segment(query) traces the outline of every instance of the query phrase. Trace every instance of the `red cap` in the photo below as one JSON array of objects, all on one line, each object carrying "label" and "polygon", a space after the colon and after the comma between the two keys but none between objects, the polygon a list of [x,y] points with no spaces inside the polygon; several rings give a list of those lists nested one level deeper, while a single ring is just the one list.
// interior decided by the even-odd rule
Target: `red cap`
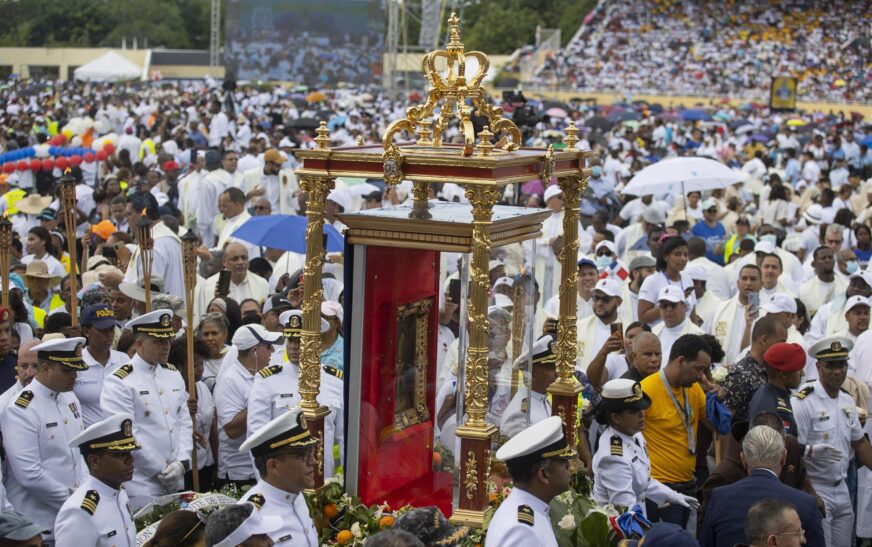
[{"label": "red cap", "polygon": [[802,346],[796,343],[788,343],[777,343],[770,347],[764,354],[763,359],[765,364],[770,367],[783,372],[794,372],[803,369],[806,363],[806,354]]},{"label": "red cap", "polygon": [[172,160],[168,160],[170,161],[166,161],[163,165],[163,171],[165,172],[173,170],[178,170],[180,169],[180,165],[176,162]]}]

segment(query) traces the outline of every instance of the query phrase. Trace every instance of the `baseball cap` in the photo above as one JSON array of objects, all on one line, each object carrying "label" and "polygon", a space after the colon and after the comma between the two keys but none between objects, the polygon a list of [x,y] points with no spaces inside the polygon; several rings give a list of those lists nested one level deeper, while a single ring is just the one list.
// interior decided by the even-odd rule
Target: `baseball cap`
[{"label": "baseball cap", "polygon": [[601,248],[607,248],[613,255],[617,255],[617,248],[613,242],[607,240],[603,240],[596,245],[595,249],[595,253],[598,253]]},{"label": "baseball cap", "polygon": [[115,326],[116,322],[116,317],[113,309],[108,305],[104,303],[88,305],[83,311],[80,321],[82,326],[89,326],[101,330],[107,329]]},{"label": "baseball cap", "polygon": [[261,325],[257,324],[248,324],[240,327],[234,334],[232,340],[232,344],[240,350],[246,350],[251,348],[260,344],[268,344],[273,345],[279,343],[283,338],[282,334],[269,331]]},{"label": "baseball cap", "polygon": [[656,267],[656,261],[653,257],[646,255],[639,255],[632,259],[629,265],[629,270],[632,271],[639,268],[646,267]]},{"label": "baseball cap", "polygon": [[265,314],[274,311],[277,313],[282,313],[282,312],[292,308],[292,303],[282,296],[277,294],[266,299],[262,308],[262,313]]},{"label": "baseball cap", "polygon": [[579,269],[583,266],[589,266],[593,268],[598,271],[598,269],[596,265],[593,261],[588,258],[585,257],[578,260],[577,265]]},{"label": "baseball cap", "polygon": [[548,200],[553,197],[562,195],[562,192],[558,185],[550,185],[545,189],[544,196],[544,201],[547,205]]},{"label": "baseball cap", "polygon": [[657,301],[667,301],[675,303],[685,303],[685,296],[683,292],[680,288],[673,285],[667,285],[661,289],[658,295]]},{"label": "baseball cap", "polygon": [[337,302],[328,300],[321,303],[321,315],[329,317],[337,317],[341,323],[343,321],[344,311],[342,305]]},{"label": "baseball cap", "polygon": [[863,306],[870,307],[870,300],[860,295],[856,295],[851,297],[846,301],[845,306],[845,313],[849,312],[852,308],[859,306]]},{"label": "baseball cap", "polygon": [[37,215],[37,219],[41,220],[45,220],[52,221],[57,219],[58,212],[50,207],[46,207]]},{"label": "baseball cap", "polygon": [[697,264],[685,267],[687,268],[683,271],[694,281],[707,281],[709,274],[705,267]]},{"label": "baseball cap", "polygon": [[610,278],[605,278],[598,281],[594,287],[594,291],[599,291],[611,297],[622,297],[622,288],[619,282]]},{"label": "baseball cap", "polygon": [[32,539],[41,533],[42,529],[23,515],[15,511],[5,511],[0,514],[0,538],[18,541],[23,541]]},{"label": "baseball cap", "polygon": [[789,295],[785,293],[775,293],[769,297],[766,301],[762,303],[761,308],[768,313],[797,313],[797,306],[795,300]]},{"label": "baseball cap", "polygon": [[713,208],[717,208],[718,205],[716,200],[712,198],[707,198],[709,199],[704,200],[702,204],[702,208],[703,210],[707,210]]},{"label": "baseball cap", "polygon": [[659,225],[664,224],[666,220],[666,216],[664,212],[660,209],[656,207],[648,206],[642,213],[642,219],[646,222],[650,224],[654,224]]},{"label": "baseball cap", "polygon": [[754,247],[754,252],[762,252],[766,254],[775,254],[776,250],[775,246],[769,241],[758,241]]}]

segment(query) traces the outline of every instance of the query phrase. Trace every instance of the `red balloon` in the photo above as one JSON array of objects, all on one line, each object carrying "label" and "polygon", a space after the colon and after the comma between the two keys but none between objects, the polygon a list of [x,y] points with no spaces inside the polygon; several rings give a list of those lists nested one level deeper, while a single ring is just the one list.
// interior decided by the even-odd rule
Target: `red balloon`
[{"label": "red balloon", "polygon": [[95,156],[98,161],[105,161],[108,155],[106,151],[104,150],[100,150],[96,152]]},{"label": "red balloon", "polygon": [[95,156],[94,153],[88,152],[84,154],[83,158],[86,163],[91,163],[95,160]]},{"label": "red balloon", "polygon": [[19,160],[17,164],[17,167],[19,171],[24,171],[28,170],[29,166],[28,162],[25,160]]},{"label": "red balloon", "polygon": [[10,174],[14,172],[16,168],[14,162],[6,162],[3,166],[3,171],[6,173]]},{"label": "red balloon", "polygon": [[29,165],[30,170],[36,172],[34,171],[38,171],[42,168],[42,164],[39,160],[35,159],[32,159],[34,160],[30,160]]},{"label": "red balloon", "polygon": [[58,144],[59,145],[61,145],[65,143],[67,139],[66,137],[67,136],[62,133],[58,133],[54,138]]},{"label": "red balloon", "polygon": [[62,171],[66,169],[70,166],[70,164],[69,160],[65,157],[60,157],[55,160],[55,167],[59,168]]},{"label": "red balloon", "polygon": [[103,147],[103,149],[106,153],[111,155],[115,150],[115,146],[110,142],[106,142]]},{"label": "red balloon", "polygon": [[54,161],[51,159],[46,159],[42,160],[42,166],[43,170],[50,172],[54,169]]},{"label": "red balloon", "polygon": [[69,162],[71,166],[79,166],[82,162],[83,161],[81,156],[79,155],[73,155],[69,158]]}]

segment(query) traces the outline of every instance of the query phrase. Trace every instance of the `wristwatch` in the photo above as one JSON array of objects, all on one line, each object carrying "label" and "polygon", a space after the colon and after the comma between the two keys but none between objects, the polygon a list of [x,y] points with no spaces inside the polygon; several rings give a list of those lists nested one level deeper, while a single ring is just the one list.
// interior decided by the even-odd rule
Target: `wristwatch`
[{"label": "wristwatch", "polygon": [[191,467],[190,460],[182,460],[181,463],[183,466],[184,470],[186,473],[191,471]]}]

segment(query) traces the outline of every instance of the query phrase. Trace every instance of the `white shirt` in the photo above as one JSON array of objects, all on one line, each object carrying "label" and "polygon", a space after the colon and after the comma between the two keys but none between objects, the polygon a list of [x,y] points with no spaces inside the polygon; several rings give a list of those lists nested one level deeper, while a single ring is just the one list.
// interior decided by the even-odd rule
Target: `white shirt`
[{"label": "white shirt", "polygon": [[[535,496],[515,486],[509,495],[497,509],[488,527],[485,543],[485,547],[557,547],[557,543],[549,516],[549,505]],[[526,515],[523,521],[518,516],[522,514]],[[534,522],[529,524],[529,518]]]},{"label": "white shirt", "polygon": [[[196,382],[197,404],[197,412],[194,423],[194,427],[196,432],[204,436],[208,441],[212,426],[215,416],[215,404],[212,394],[206,384],[201,381]],[[215,463],[210,444],[205,447],[196,444],[197,456],[197,463],[198,469],[202,469]]]},{"label": "white shirt", "polygon": [[238,450],[248,435],[243,434],[231,439],[223,428],[241,412],[248,408],[248,396],[254,381],[254,375],[242,366],[237,359],[218,376],[213,395],[217,414],[218,434],[218,475],[219,479],[242,480],[248,480],[256,477],[250,454]]},{"label": "white shirt", "polygon": [[247,211],[243,210],[240,214],[234,217],[227,218],[223,228],[218,236],[218,240],[215,248],[221,250],[227,243],[232,242],[239,243],[247,248],[249,260],[261,256],[260,247],[246,241],[231,236],[236,230],[252,217]]},{"label": "white shirt", "polygon": [[[164,281],[165,292],[184,298],[184,281],[183,262],[180,238],[160,221],[152,225],[152,235],[154,242],[154,247],[152,253],[152,275],[160,275]],[[124,277],[124,282],[135,282],[142,277],[142,270],[140,248],[136,246]]]},{"label": "white shirt", "polygon": [[318,547],[318,536],[305,499],[301,493],[290,493],[272,486],[264,480],[260,480],[240,499],[239,503],[252,502],[261,512],[262,516],[275,516],[281,518],[282,525],[278,530],[268,535],[277,545],[284,545],[296,547]]},{"label": "white shirt", "polygon": [[299,188],[296,178],[292,170],[283,168],[278,175],[265,175],[262,168],[257,168],[245,173],[242,183],[242,190],[247,194],[258,186],[264,189],[264,196],[271,204],[273,214],[297,214],[297,201],[293,196]]},{"label": "white shirt", "polygon": [[[238,303],[248,298],[252,298],[261,303],[270,295],[270,284],[261,277],[251,272],[246,272],[245,279],[237,285],[231,279],[228,296]],[[208,305],[213,299],[220,274],[216,274],[198,283],[195,292],[195,317],[199,317],[206,312]]]},{"label": "white shirt", "polygon": [[[640,287],[638,298],[641,301],[645,301],[656,305],[660,290],[667,285],[673,285],[678,287],[684,292],[688,289],[692,289],[694,285],[692,280],[688,274],[684,271],[680,272],[680,277],[679,281],[672,281],[666,276],[665,271],[657,271],[645,279]],[[692,291],[686,302],[686,315],[689,316],[696,303],[695,296]],[[663,320],[659,319],[649,324],[652,327]]]},{"label": "white shirt", "polygon": [[551,407],[547,393],[540,393],[530,390],[530,397],[528,403],[527,391],[526,387],[520,387],[503,414],[500,426],[500,435],[510,438],[524,429],[528,426],[527,419],[529,411],[529,425],[537,423],[551,416]]},{"label": "white shirt", "polygon": [[[133,520],[128,497],[125,491],[116,489],[89,475],[64,504],[60,510],[54,525],[55,547],[136,547],[136,528]],[[92,513],[82,501],[87,497],[97,506]]]},{"label": "white shirt", "polygon": [[57,513],[73,491],[80,485],[87,475],[85,463],[78,448],[70,448],[67,443],[84,430],[78,399],[72,392],[55,392],[34,378],[27,388],[21,392],[15,402],[8,407],[0,419],[9,472],[6,482],[8,501],[19,511],[45,530],[52,530]]},{"label": "white shirt", "polygon": [[208,141],[209,147],[214,148],[220,148],[223,138],[229,134],[230,128],[230,124],[227,116],[223,111],[219,111],[210,119]]},{"label": "white shirt", "polygon": [[129,356],[124,353],[110,349],[109,359],[105,367],[94,359],[86,346],[82,353],[83,360],[89,366],[88,370],[78,371],[74,387],[74,392],[81,404],[84,424],[85,428],[105,418],[100,403],[100,399],[104,378],[107,373],[111,374],[114,370],[129,361]]},{"label": "white shirt", "polygon": [[673,327],[667,327],[663,321],[652,328],[652,333],[660,339],[662,358],[661,368],[665,367],[669,360],[669,354],[674,343],[680,336],[687,334],[695,334],[699,335],[704,334],[704,331],[698,327],[691,321],[685,318],[682,322]]}]

